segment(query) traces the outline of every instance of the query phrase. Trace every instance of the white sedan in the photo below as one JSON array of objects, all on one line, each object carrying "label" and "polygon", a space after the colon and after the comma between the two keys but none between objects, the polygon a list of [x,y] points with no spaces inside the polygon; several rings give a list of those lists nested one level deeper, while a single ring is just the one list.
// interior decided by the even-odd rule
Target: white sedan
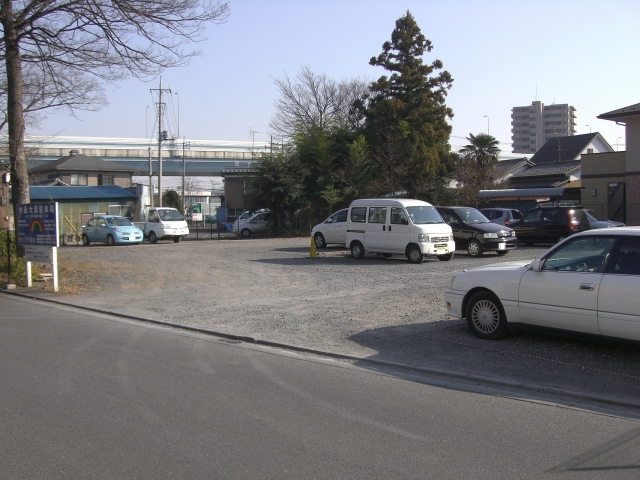
[{"label": "white sedan", "polygon": [[555,246],[533,261],[500,263],[470,269],[455,274],[445,296],[449,316],[465,318],[474,334],[481,339],[499,339],[515,328],[520,327],[562,334],[576,333],[599,338],[606,337],[640,341],[640,227],[623,227],[615,229],[588,230],[572,236]]}]

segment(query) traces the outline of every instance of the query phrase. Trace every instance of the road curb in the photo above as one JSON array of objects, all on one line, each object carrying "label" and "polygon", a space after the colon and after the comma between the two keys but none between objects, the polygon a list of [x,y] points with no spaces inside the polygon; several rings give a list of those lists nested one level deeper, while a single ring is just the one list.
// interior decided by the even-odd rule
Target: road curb
[{"label": "road curb", "polygon": [[438,368],[409,365],[403,363],[357,356],[326,351],[266,340],[262,340],[251,337],[238,335],[157,320],[84,306],[77,305],[49,298],[39,297],[13,290],[0,290],[1,293],[55,304],[95,313],[104,314],[116,317],[154,325],[166,327],[252,344],[296,352],[312,354],[328,358],[361,362],[380,366],[397,368],[405,371],[437,376],[500,387],[517,389],[541,394],[562,396],[577,400],[595,402],[620,407],[640,409],[640,402],[636,402],[614,399],[601,395],[590,394],[573,390],[496,378],[479,374],[473,374]]}]

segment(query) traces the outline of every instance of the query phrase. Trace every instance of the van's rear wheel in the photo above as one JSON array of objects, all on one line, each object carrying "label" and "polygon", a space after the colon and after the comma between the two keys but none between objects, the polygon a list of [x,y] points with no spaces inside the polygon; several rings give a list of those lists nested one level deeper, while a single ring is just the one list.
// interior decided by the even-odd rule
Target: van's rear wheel
[{"label": "van's rear wheel", "polygon": [[410,246],[407,252],[407,257],[410,262],[413,263],[419,264],[423,262],[424,258],[424,256],[418,246]]},{"label": "van's rear wheel", "polygon": [[362,244],[361,243],[356,241],[352,243],[351,248],[351,254],[353,258],[357,259],[361,259],[363,258],[365,254],[365,250]]},{"label": "van's rear wheel", "polygon": [[151,231],[148,235],[149,242],[153,244],[157,243],[158,239],[155,233],[156,232]]}]

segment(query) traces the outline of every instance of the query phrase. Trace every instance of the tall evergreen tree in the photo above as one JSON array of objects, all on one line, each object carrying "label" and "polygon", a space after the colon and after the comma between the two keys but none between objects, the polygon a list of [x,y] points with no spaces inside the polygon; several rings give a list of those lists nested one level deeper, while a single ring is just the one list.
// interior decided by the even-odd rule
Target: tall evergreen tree
[{"label": "tall evergreen tree", "polygon": [[431,42],[425,38],[412,15],[408,12],[398,19],[390,41],[384,42],[381,54],[370,59],[370,65],[382,67],[392,74],[388,77],[384,75],[370,85],[370,93],[357,103],[364,116],[368,141],[374,161],[378,165],[381,175],[387,175],[387,188],[403,189],[410,197],[421,197],[446,175],[445,164],[448,158],[451,127],[446,121],[454,116],[452,110],[446,106],[445,99],[453,81],[451,75],[444,69],[441,60],[435,60],[430,64],[424,64],[421,57],[433,48]]}]

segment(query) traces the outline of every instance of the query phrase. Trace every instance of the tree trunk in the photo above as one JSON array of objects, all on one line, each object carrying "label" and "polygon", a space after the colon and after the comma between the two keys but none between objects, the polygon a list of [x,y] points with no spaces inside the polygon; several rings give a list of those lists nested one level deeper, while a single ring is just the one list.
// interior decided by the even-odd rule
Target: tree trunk
[{"label": "tree trunk", "polygon": [[1,21],[4,29],[7,84],[8,137],[11,174],[12,196],[12,202],[14,206],[14,227],[17,233],[17,218],[15,206],[19,204],[25,204],[30,203],[28,175],[26,164],[24,141],[25,128],[23,110],[23,89],[21,60],[18,33],[15,28],[12,0],[0,0],[2,12]]}]

